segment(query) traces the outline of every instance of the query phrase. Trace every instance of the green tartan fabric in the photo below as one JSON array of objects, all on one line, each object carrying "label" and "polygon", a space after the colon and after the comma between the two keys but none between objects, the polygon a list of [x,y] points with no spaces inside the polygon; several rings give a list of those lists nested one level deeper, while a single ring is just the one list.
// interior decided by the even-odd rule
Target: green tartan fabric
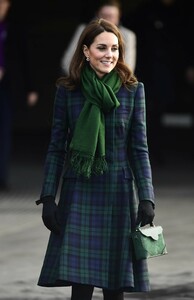
[{"label": "green tartan fabric", "polygon": [[59,195],[58,212],[61,222],[61,235],[51,233],[43,264],[38,282],[39,287],[70,286],[73,282],[93,285],[97,287],[112,289],[120,289],[127,292],[141,292],[150,290],[149,275],[146,260],[139,261],[135,259],[133,247],[130,238],[130,233],[135,227],[138,201],[146,199],[154,202],[154,196],[146,133],[145,118],[145,104],[144,87],[141,82],[136,86],[132,87],[130,92],[122,86],[117,94],[120,104],[118,108],[106,114],[105,118],[106,128],[106,157],[109,167],[107,172],[99,176],[92,175],[88,180],[82,176],[78,177],[65,160],[66,151],[71,140],[76,121],[84,104],[84,97],[80,90],[68,93],[62,86],[57,90],[54,109],[53,127],[45,165],[45,175],[40,197],[48,195],[56,196],[58,191],[60,178],[62,179]]}]

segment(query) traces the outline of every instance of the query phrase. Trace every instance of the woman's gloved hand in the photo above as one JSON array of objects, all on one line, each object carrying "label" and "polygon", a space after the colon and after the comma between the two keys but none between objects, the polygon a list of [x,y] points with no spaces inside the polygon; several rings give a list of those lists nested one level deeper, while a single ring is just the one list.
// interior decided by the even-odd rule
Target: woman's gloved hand
[{"label": "woman's gloved hand", "polygon": [[139,226],[144,226],[152,223],[155,216],[154,208],[154,204],[151,201],[147,200],[142,200],[139,202],[138,211],[136,225]]},{"label": "woman's gloved hand", "polygon": [[42,219],[45,226],[52,232],[56,234],[59,234],[60,232],[60,224],[57,215],[57,205],[53,196],[46,196],[37,201],[36,202],[37,205],[41,203],[43,203],[42,214]]}]

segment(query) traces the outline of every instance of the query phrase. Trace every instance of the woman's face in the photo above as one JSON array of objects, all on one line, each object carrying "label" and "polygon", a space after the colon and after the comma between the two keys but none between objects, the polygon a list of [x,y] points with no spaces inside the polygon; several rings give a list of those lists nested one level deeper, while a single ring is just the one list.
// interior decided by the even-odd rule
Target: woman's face
[{"label": "woman's face", "polygon": [[102,18],[107,20],[118,26],[120,21],[120,12],[118,7],[113,5],[103,5],[99,10],[97,13],[98,18]]},{"label": "woman's face", "polygon": [[119,57],[119,50],[118,39],[116,35],[110,32],[103,32],[97,36],[96,37],[93,42],[90,46],[89,48],[85,45],[84,44],[83,51],[85,56],[89,58],[89,62],[91,67],[93,68],[99,78],[101,78],[106,74],[112,71],[116,65]]},{"label": "woman's face", "polygon": [[11,4],[10,5],[10,1],[8,0],[0,0],[0,21],[3,21],[6,17]]}]

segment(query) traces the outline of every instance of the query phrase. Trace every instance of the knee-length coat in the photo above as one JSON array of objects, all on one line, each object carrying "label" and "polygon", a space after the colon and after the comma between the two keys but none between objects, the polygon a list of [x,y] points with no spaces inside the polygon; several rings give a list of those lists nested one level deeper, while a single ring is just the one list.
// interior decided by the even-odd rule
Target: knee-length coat
[{"label": "knee-length coat", "polygon": [[49,195],[56,196],[60,185],[58,208],[58,214],[61,224],[61,235],[51,233],[43,264],[38,282],[38,286],[63,286],[70,285],[74,282],[110,289],[119,289],[130,292],[148,291],[150,288],[147,264],[146,260],[136,261],[134,255],[129,233],[135,228],[138,201],[147,200],[154,202],[154,195],[152,181],[152,176],[147,143],[144,87],[143,83],[139,82],[129,90],[122,86],[117,94],[120,106],[105,115],[105,122],[106,158],[108,165],[108,170],[105,174],[98,176],[93,175],[90,179],[76,176],[71,167],[65,160],[68,144],[71,139],[75,124],[84,103],[84,98],[81,90],[68,91],[62,86],[58,87],[56,93],[51,134],[51,138],[45,163],[45,174],[41,193],[41,197]]}]

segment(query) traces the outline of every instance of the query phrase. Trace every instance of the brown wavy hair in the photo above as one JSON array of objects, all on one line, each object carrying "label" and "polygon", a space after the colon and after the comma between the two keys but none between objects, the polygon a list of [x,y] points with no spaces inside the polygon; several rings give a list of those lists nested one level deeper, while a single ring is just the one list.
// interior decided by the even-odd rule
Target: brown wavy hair
[{"label": "brown wavy hair", "polygon": [[127,65],[124,60],[125,49],[124,42],[122,35],[117,26],[110,22],[104,19],[94,19],[88,23],[84,29],[78,41],[77,47],[72,58],[69,69],[69,75],[65,76],[66,77],[61,77],[57,80],[56,84],[65,86],[68,90],[73,90],[80,85],[80,78],[81,72],[87,62],[85,56],[83,52],[83,45],[87,45],[88,49],[93,42],[96,36],[97,36],[103,32],[110,32],[116,35],[118,39],[119,49],[119,56],[118,61],[115,67],[115,69],[118,73],[120,77],[123,84],[127,87],[132,85],[138,81],[135,76],[131,70]]}]

